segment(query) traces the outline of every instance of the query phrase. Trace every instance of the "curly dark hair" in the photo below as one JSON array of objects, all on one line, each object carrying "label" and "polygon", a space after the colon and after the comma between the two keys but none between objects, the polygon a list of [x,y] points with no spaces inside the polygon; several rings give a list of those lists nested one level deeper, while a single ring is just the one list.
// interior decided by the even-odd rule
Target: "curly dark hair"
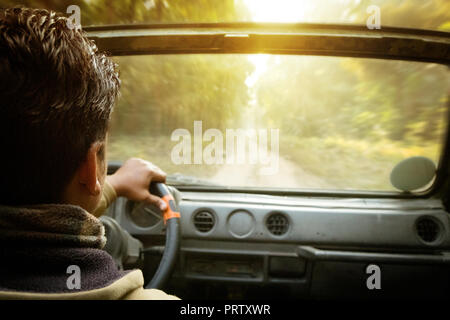
[{"label": "curly dark hair", "polygon": [[85,157],[93,142],[105,140],[111,113],[119,92],[120,82],[116,64],[103,53],[99,52],[94,42],[88,39],[86,34],[79,29],[69,28],[66,17],[53,11],[17,7],[0,10],[0,151],[0,204],[16,205],[61,202],[63,192]]}]

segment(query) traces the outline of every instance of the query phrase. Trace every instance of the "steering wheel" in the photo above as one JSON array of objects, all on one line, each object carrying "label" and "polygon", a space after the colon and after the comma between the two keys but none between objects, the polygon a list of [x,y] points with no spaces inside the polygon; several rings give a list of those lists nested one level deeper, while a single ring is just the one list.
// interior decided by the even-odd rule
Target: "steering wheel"
[{"label": "steering wheel", "polygon": [[[144,288],[162,289],[172,274],[177,260],[180,244],[181,235],[180,216],[178,205],[165,183],[153,182],[150,185],[150,192],[155,195],[161,197],[168,207],[163,214],[163,220],[166,227],[166,236],[165,247],[161,261],[151,281],[146,284]],[[142,252],[142,243],[133,237],[121,227],[115,219],[103,215],[100,219],[104,225],[108,240],[105,249],[120,265],[123,258],[123,250],[127,251],[131,247],[133,250],[133,257],[138,257]],[[121,162],[112,161],[108,163],[108,174],[112,174],[121,167]]]},{"label": "steering wheel", "polygon": [[160,196],[167,206],[167,208],[163,213],[163,220],[166,227],[166,241],[163,255],[159,265],[152,279],[145,287],[147,289],[159,289],[163,288],[165,284],[170,277],[174,269],[179,251],[181,231],[180,224],[180,215],[178,206],[168,188],[165,184],[157,182],[152,182],[150,186],[150,192],[155,195]]}]

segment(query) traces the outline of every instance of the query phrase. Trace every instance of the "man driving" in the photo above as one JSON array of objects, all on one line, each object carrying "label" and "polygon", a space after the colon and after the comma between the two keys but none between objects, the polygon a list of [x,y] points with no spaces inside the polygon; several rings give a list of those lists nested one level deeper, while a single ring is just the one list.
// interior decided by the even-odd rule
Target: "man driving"
[{"label": "man driving", "polygon": [[[178,299],[157,289],[143,290],[143,276],[140,270],[119,271],[111,256],[102,249],[106,241],[103,225],[97,218],[118,195],[156,205],[165,211],[165,203],[158,197],[149,193],[150,181],[165,182],[166,175],[161,169],[142,159],[129,159],[114,175],[106,176],[106,141],[110,116],[119,93],[120,82],[116,65],[89,40],[83,32],[75,28],[70,28],[66,17],[51,11],[25,8],[0,9],[0,146],[3,153],[0,159],[0,240],[0,299]],[[80,270],[80,285],[74,288],[68,285],[68,268],[74,266]]]}]

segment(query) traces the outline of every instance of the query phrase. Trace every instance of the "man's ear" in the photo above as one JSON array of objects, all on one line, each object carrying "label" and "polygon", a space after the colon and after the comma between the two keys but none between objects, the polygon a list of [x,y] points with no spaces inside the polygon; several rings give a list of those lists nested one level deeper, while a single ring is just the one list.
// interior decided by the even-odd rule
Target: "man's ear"
[{"label": "man's ear", "polygon": [[101,191],[101,185],[98,179],[97,172],[103,169],[99,167],[98,157],[99,151],[103,146],[103,143],[99,142],[94,142],[91,146],[88,151],[87,155],[84,162],[81,165],[79,169],[78,178],[79,184],[88,191],[90,195],[95,196],[99,195]]}]

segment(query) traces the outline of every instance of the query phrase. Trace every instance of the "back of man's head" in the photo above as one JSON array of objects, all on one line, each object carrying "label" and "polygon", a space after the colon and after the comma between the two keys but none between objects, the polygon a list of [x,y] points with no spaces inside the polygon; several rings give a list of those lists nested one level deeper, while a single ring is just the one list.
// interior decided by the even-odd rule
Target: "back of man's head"
[{"label": "back of man's head", "polygon": [[95,44],[86,38],[85,34],[78,29],[70,28],[65,17],[50,11],[24,8],[0,10],[0,204],[17,205],[60,202],[65,188],[86,156],[90,147],[94,142],[105,140],[110,115],[119,90],[120,83],[115,64],[103,54],[97,51]]}]

